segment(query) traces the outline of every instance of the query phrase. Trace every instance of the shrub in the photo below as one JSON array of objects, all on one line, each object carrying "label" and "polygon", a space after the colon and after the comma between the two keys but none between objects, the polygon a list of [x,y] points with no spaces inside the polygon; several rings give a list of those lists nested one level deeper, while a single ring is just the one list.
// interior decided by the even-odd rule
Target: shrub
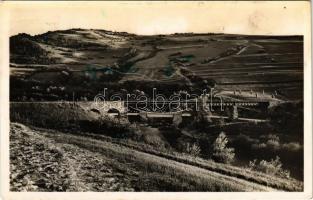
[{"label": "shrub", "polygon": [[[164,148],[165,144],[161,137],[157,134],[149,134],[143,133],[139,139],[139,141],[143,141],[145,143],[161,149]],[[132,137],[132,139],[136,140],[136,138]]]},{"label": "shrub", "polygon": [[277,150],[281,147],[280,146],[279,140],[270,139],[266,142],[266,146],[271,149],[276,150]]},{"label": "shrub", "polygon": [[288,151],[297,151],[301,150],[302,146],[297,142],[289,142],[291,143],[287,143],[283,144],[282,148]]},{"label": "shrub", "polygon": [[188,142],[186,145],[186,150],[185,148],[186,153],[191,154],[191,155],[196,157],[200,154],[201,150],[199,146],[195,143],[192,144],[192,145]]},{"label": "shrub", "polygon": [[274,175],[275,174],[281,169],[282,165],[280,161],[278,155],[275,160],[271,159],[271,161],[268,161],[264,160],[260,161],[259,166],[258,164],[258,169],[268,174]]},{"label": "shrub", "polygon": [[279,157],[277,155],[274,161],[274,159],[269,160],[271,161],[261,160],[258,164],[256,159],[252,161],[249,162],[249,166],[248,169],[253,170],[261,171],[266,173],[267,174],[274,175],[285,178],[289,178],[290,177],[290,173],[288,170],[284,170],[282,167],[282,164]]},{"label": "shrub", "polygon": [[251,170],[255,169],[256,167],[257,162],[256,164],[257,160],[257,159],[252,160],[254,161],[249,161],[249,164],[248,169]]},{"label": "shrub", "polygon": [[230,148],[226,147],[228,143],[228,140],[225,133],[223,132],[222,131],[216,139],[213,145],[213,156],[212,156],[215,161],[225,163],[231,163],[234,159],[235,155],[234,150],[234,148]]},{"label": "shrub", "polygon": [[226,123],[225,122],[224,118],[220,118],[218,121],[218,126],[222,128],[223,127],[224,127]]}]

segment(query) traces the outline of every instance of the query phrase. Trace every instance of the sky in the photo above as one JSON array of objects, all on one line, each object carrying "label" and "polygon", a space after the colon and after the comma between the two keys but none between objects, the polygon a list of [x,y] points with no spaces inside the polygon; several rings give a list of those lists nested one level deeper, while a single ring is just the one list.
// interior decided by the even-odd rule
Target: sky
[{"label": "sky", "polygon": [[310,7],[309,2],[303,1],[292,1],[254,2],[250,1],[234,2],[228,1],[224,2],[220,1],[206,2],[137,2],[132,1],[128,2],[85,2],[78,1],[74,2],[6,2],[1,5],[2,9],[6,12],[9,20],[9,34],[14,35],[20,33],[27,33],[33,35],[55,30],[62,30],[74,28],[101,29],[116,31],[123,31],[142,35],[165,34],[190,32],[199,33],[206,33],[210,32],[217,33],[247,34],[262,35],[302,35],[306,31],[308,27]]}]

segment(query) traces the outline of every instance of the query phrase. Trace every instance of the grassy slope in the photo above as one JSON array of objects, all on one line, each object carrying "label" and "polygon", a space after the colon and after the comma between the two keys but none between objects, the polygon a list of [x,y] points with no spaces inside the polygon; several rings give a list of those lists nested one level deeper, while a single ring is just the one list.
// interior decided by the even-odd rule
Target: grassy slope
[{"label": "grassy slope", "polygon": [[[11,158],[14,162],[11,162],[11,181],[16,183],[18,179],[20,184],[11,186],[11,190],[31,190],[48,191],[63,190],[75,191],[79,190],[88,191],[114,191],[119,190],[126,191],[130,191],[134,190],[139,191],[264,191],[275,190],[274,188],[259,184],[254,181],[263,176],[257,173],[241,171],[237,168],[229,167],[210,162],[206,162],[200,159],[191,160],[190,158],[177,155],[170,157],[160,153],[144,151],[139,149],[140,146],[135,149],[125,145],[103,139],[68,134],[40,129],[35,130],[16,123],[12,123],[11,130]],[[294,183],[284,180],[284,183],[289,183],[289,189],[298,190],[302,188],[295,188]],[[247,177],[252,176],[255,180],[248,181],[244,176],[237,176],[240,174],[247,174]],[[272,186],[279,187],[277,180],[273,179],[269,181],[277,182]],[[33,148],[41,147],[41,154]],[[45,167],[54,165],[49,172]],[[59,188],[61,181],[66,182],[61,184],[65,187]],[[44,175],[38,175],[39,168]],[[36,162],[29,162],[30,159]],[[15,162],[16,158],[20,162]],[[26,170],[24,166],[28,166]]]},{"label": "grassy slope", "polygon": [[[167,149],[162,147],[166,141],[159,135],[157,131],[152,128],[145,128],[146,130],[142,133],[144,137],[138,140],[137,139],[141,133],[123,135],[120,131],[114,129],[113,135],[109,134],[109,129],[103,129],[103,132],[99,131],[94,134],[83,132],[80,133],[81,129],[77,129],[81,121],[96,121],[97,115],[89,110],[88,107],[79,104],[63,103],[11,103],[11,120],[28,124],[40,127],[47,127],[60,130],[71,130],[71,132],[85,136],[88,135],[88,136],[97,140],[106,141],[151,154],[184,163],[189,164],[220,173],[225,174],[261,184],[284,190],[292,191],[296,190],[297,191],[301,190],[303,186],[301,182],[283,179],[267,175],[263,173],[249,171],[242,168],[221,164],[208,160],[201,159],[175,152],[172,148]],[[88,125],[89,129],[84,131],[92,131],[90,127],[98,127],[97,123]],[[42,132],[47,132],[47,130],[36,128]],[[135,142],[129,139],[131,138],[140,142]],[[51,131],[51,135],[54,135],[55,131]],[[72,131],[71,126],[74,126]],[[35,115],[31,113],[37,113]]]}]

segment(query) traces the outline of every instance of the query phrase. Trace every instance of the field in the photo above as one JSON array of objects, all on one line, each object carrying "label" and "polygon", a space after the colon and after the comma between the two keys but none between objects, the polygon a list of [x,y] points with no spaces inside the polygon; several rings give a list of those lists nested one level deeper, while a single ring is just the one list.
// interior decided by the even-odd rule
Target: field
[{"label": "field", "polygon": [[[217,91],[232,91],[236,90],[247,91],[252,90],[257,93],[270,96],[274,94],[280,99],[287,100],[301,100],[303,84],[303,38],[299,36],[253,36],[210,34],[182,34],[151,36],[142,36],[98,30],[89,30],[71,29],[73,30],[49,32],[41,35],[32,36],[24,34],[11,37],[11,54],[10,58],[12,79],[11,84],[11,100],[17,100],[22,94],[28,99],[71,99],[74,90],[78,99],[83,95],[91,99],[105,87],[110,87],[113,93],[122,88],[126,88],[128,84],[132,85],[132,90],[138,89],[147,91],[156,84],[166,87],[173,91],[178,88],[193,91],[208,88],[214,86]],[[28,85],[26,93],[19,90],[19,85]],[[146,83],[150,83],[152,87],[147,87]],[[22,47],[27,45],[28,49]],[[52,90],[50,87],[57,88]]]},{"label": "field", "polygon": [[[48,32],[40,35],[19,34],[10,38],[10,179],[10,190],[15,191],[231,191],[303,191],[303,36],[260,36],[213,34],[196,34],[192,33],[165,35],[142,36],[121,32],[114,32],[102,30],[71,29],[67,30]],[[192,107],[183,111],[171,112],[164,110],[160,113],[140,110],[128,110],[124,100],[131,94],[142,96],[147,95],[150,102],[154,100],[154,87],[160,95],[167,97],[178,94],[185,98],[190,94],[194,95],[191,101],[199,100],[208,101],[206,92],[210,92],[225,102],[236,102],[232,105],[226,105],[224,109],[196,109]],[[105,99],[114,109],[104,109],[96,106],[97,101]],[[122,98],[108,101],[114,95]],[[183,113],[187,113],[190,118],[183,118]],[[256,105],[247,105],[253,101]],[[236,105],[241,102],[248,104]]]}]

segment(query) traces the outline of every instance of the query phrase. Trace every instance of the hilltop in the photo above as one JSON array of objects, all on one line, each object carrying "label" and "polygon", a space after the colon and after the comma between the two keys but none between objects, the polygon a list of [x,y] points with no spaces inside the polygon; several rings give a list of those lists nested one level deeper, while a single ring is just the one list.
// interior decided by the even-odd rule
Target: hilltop
[{"label": "hilltop", "polygon": [[[127,88],[130,84],[137,89],[145,91],[155,86],[168,89],[174,92],[178,90],[197,91],[214,87],[218,90],[229,91],[240,90],[265,92],[269,97],[273,92],[281,99],[302,99],[303,71],[303,36],[257,36],[214,34],[195,34],[191,33],[181,34],[146,36],[135,35],[123,32],[115,32],[102,30],[70,29],[71,30],[53,31],[33,36],[26,34],[18,34],[10,38],[10,61],[12,80],[12,97],[17,100],[20,84],[30,93],[40,94],[43,99],[49,99],[45,93],[48,87],[61,87],[65,89],[55,94],[60,99],[66,99],[72,92],[90,94],[87,98],[91,98],[105,87]],[[39,91],[29,90],[37,87]],[[34,95],[30,95],[35,99],[40,97]]]}]

